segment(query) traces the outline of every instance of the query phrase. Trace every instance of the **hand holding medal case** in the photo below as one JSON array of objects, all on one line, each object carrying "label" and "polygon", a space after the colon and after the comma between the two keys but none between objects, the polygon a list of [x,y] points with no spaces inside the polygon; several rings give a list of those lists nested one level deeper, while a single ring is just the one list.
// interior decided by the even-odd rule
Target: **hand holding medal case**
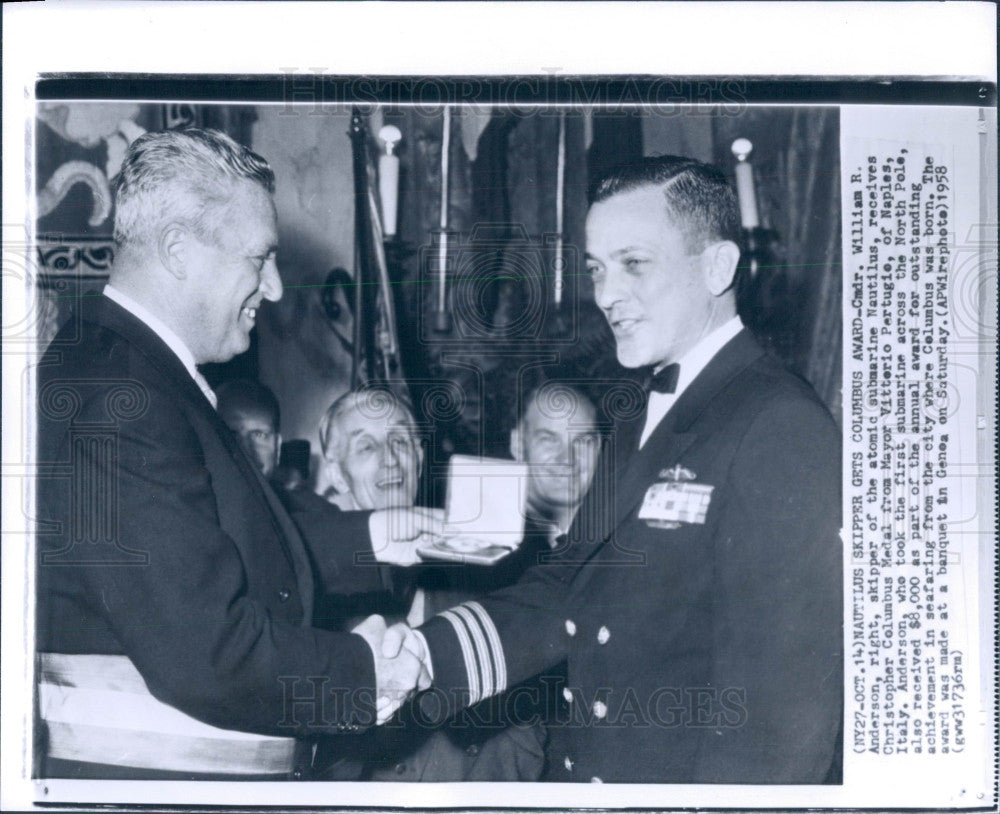
[{"label": "hand holding medal case", "polygon": [[517,549],[523,540],[528,470],[527,465],[501,459],[455,455],[450,459],[448,480],[444,537],[417,550],[424,558],[474,564],[492,565]]}]

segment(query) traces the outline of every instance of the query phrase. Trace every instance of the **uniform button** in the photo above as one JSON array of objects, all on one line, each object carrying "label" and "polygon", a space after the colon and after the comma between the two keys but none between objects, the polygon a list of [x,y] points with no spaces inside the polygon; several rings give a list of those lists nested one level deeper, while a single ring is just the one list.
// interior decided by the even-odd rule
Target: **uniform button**
[{"label": "uniform button", "polygon": [[573,620],[567,619],[565,623],[565,627],[566,631],[569,636],[575,636],[576,632],[576,625]]},{"label": "uniform button", "polygon": [[598,642],[602,645],[606,644],[610,637],[610,632],[607,627],[601,626],[597,634],[597,638]]},{"label": "uniform button", "polygon": [[597,719],[604,719],[607,714],[607,707],[602,701],[596,700],[593,705],[593,713]]},{"label": "uniform button", "polygon": [[600,777],[595,776],[593,778],[592,776],[590,783],[595,783],[599,784],[604,782],[603,781]]},{"label": "uniform button", "polygon": [[568,703],[572,703],[573,699],[573,694],[571,689],[567,687],[563,687],[562,694],[564,698]]},{"label": "uniform button", "polygon": [[278,593],[279,600],[283,603],[288,601],[291,595],[290,590],[282,588]]},{"label": "uniform button", "polygon": [[395,765],[394,770],[397,774],[402,774],[406,771],[406,767],[404,763],[400,763]]},{"label": "uniform button", "polygon": [[573,762],[569,756],[565,756],[564,761],[564,766],[567,771],[572,771],[573,767]]},{"label": "uniform button", "polygon": [[472,744],[467,747],[466,752],[467,755],[473,757],[477,756],[479,753],[479,746],[475,744]]},{"label": "uniform button", "polygon": [[296,768],[293,772],[293,780],[301,780],[303,776],[303,772],[301,768]]}]

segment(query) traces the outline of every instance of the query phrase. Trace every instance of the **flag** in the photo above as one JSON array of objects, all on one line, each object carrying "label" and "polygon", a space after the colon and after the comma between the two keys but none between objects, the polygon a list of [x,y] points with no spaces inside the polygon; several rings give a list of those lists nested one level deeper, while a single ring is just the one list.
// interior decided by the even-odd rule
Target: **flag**
[{"label": "flag", "polygon": [[485,104],[469,104],[458,106],[454,110],[459,112],[459,119],[463,146],[470,162],[475,162],[478,152],[478,140],[490,122],[492,115],[492,106]]}]

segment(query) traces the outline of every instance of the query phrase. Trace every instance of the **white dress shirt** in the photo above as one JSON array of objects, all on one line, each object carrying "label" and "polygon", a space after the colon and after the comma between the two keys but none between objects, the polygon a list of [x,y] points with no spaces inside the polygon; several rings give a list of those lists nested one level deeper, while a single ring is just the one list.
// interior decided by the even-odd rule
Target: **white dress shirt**
[{"label": "white dress shirt", "polygon": [[[723,347],[742,330],[744,326],[739,316],[735,316],[703,338],[678,361],[679,371],[677,383],[674,393],[665,393],[651,392],[648,399],[645,424],[639,443],[640,449],[683,392]],[[665,365],[661,365],[656,369],[657,373]]]},{"label": "white dress shirt", "polygon": [[217,398],[207,381],[197,369],[194,355],[182,340],[166,325],[147,309],[108,283],[103,290],[104,295],[128,311],[148,327],[162,339],[178,358],[212,405],[213,409],[217,407]]}]

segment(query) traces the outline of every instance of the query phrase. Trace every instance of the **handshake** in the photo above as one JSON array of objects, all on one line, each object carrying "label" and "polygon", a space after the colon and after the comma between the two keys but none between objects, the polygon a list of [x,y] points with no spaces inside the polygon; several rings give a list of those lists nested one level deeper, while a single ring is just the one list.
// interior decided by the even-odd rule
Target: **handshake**
[{"label": "handshake", "polygon": [[374,659],[377,697],[376,706],[377,724],[382,724],[389,720],[392,716],[413,693],[429,688],[433,677],[430,655],[422,635],[404,623],[398,623],[388,628],[382,615],[371,615],[351,631],[365,639],[372,651]]}]

